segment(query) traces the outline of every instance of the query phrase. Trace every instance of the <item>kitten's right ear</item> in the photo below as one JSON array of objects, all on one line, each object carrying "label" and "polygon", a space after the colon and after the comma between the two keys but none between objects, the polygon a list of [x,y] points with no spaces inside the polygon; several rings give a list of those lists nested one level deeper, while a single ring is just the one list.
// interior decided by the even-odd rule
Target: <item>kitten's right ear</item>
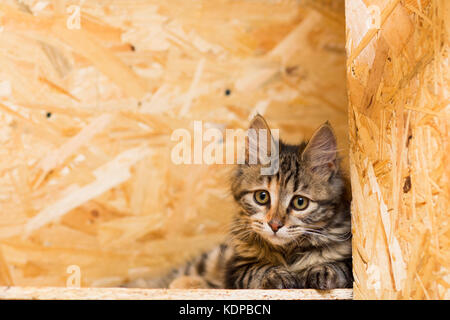
[{"label": "kitten's right ear", "polygon": [[328,121],[316,130],[301,155],[302,160],[307,161],[312,171],[321,175],[328,176],[337,170],[337,144],[336,137],[331,126]]}]

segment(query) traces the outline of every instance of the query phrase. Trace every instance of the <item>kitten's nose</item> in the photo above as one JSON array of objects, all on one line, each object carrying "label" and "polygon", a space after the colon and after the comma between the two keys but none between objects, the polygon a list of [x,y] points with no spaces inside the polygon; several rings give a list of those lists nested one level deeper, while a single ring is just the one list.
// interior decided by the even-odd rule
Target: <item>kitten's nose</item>
[{"label": "kitten's nose", "polygon": [[283,224],[278,220],[273,220],[273,219],[269,221],[268,224],[275,234],[282,226],[283,228]]}]

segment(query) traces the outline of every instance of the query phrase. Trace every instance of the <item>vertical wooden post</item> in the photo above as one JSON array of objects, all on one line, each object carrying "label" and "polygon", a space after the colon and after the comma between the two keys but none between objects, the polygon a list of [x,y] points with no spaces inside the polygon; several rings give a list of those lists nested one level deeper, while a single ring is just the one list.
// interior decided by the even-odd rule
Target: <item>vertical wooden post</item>
[{"label": "vertical wooden post", "polygon": [[405,1],[384,1],[385,5],[376,0],[346,0],[347,68],[349,107],[350,170],[352,185],[353,200],[352,207],[354,272],[355,278],[354,299],[450,299],[449,284],[450,233],[449,226],[449,192],[448,188],[449,158],[448,130],[449,118],[449,71],[448,64],[449,42],[449,1],[429,0]]}]

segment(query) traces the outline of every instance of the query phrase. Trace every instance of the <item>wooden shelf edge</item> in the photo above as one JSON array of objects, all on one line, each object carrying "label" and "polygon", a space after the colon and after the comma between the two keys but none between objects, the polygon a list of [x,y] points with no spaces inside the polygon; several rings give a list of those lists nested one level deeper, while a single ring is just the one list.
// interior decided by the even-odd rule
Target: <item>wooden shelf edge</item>
[{"label": "wooden shelf edge", "polygon": [[306,289],[260,290],[230,290],[208,289],[183,290],[181,289],[140,289],[118,288],[76,288],[44,287],[40,288],[34,287],[0,287],[0,300],[110,300],[323,300],[351,300],[353,295],[353,289],[337,289],[326,291],[322,291],[311,289]]}]

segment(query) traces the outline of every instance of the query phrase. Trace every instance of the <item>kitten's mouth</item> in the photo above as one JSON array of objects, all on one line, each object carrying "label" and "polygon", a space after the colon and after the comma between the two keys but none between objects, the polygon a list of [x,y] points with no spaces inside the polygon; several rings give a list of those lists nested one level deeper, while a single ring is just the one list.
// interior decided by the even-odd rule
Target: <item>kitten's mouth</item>
[{"label": "kitten's mouth", "polygon": [[277,233],[273,233],[269,235],[266,235],[266,239],[270,242],[276,245],[282,245],[287,243],[291,241],[285,237],[283,237],[277,234]]},{"label": "kitten's mouth", "polygon": [[291,242],[291,238],[280,232],[274,232],[270,231],[270,232],[266,229],[258,227],[253,227],[254,231],[267,241],[272,244],[277,245],[284,245],[290,242]]}]

